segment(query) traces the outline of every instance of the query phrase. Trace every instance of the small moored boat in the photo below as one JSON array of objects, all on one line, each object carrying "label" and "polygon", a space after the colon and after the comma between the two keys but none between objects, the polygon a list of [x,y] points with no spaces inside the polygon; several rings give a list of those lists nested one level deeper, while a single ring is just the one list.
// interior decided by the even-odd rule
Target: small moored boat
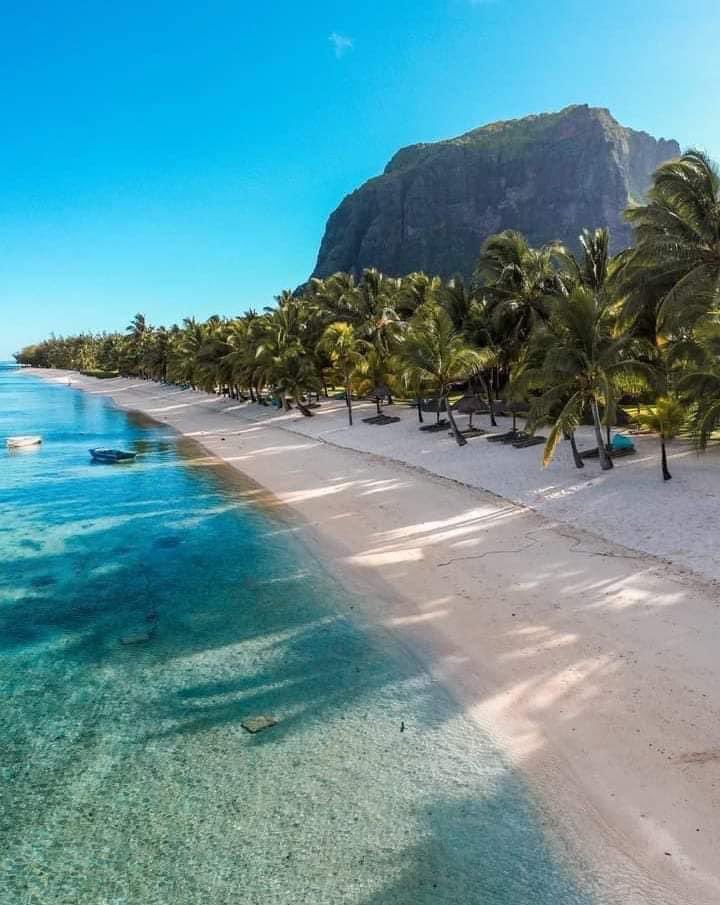
[{"label": "small moored boat", "polygon": [[107,464],[130,462],[134,460],[136,455],[134,452],[130,452],[112,449],[90,449],[89,451],[92,458],[95,461]]},{"label": "small moored boat", "polygon": [[9,449],[18,449],[42,445],[42,436],[16,436],[7,438],[6,445]]}]

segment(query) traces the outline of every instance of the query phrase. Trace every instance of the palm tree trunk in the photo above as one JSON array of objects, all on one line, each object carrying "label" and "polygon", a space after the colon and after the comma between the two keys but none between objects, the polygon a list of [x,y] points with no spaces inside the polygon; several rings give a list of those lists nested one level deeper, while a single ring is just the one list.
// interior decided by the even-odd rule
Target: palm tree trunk
[{"label": "palm tree trunk", "polygon": [[352,428],[353,422],[351,385],[347,381],[345,390],[346,396],[346,403],[348,411],[349,424]]},{"label": "palm tree trunk", "polygon": [[491,386],[488,386],[487,394],[488,396],[488,401],[491,426],[497,427],[497,423],[495,415],[494,402],[494,392]]},{"label": "palm tree trunk", "polygon": [[484,389],[488,404],[491,426],[496,427],[497,425],[494,409],[493,393],[491,386],[491,382],[486,381],[482,374],[478,373],[478,379],[480,380],[482,388]]},{"label": "palm tree trunk", "polygon": [[467,444],[467,440],[460,432],[457,426],[453,413],[452,413],[447,395],[443,395],[443,399],[445,403],[453,435],[459,447]]},{"label": "palm tree trunk", "polygon": [[614,466],[611,458],[609,455],[602,436],[602,429],[598,407],[596,400],[592,398],[591,404],[596,440],[598,447],[598,451],[602,470],[611,470]]},{"label": "palm tree trunk", "polygon": [[668,469],[667,459],[666,444],[665,439],[663,434],[661,434],[661,458],[663,478],[666,481],[671,479],[672,477]]},{"label": "palm tree trunk", "polygon": [[575,465],[579,469],[584,467],[584,461],[580,456],[577,447],[575,437],[575,433],[573,430],[569,435],[570,442]]},{"label": "palm tree trunk", "polygon": [[293,398],[295,403],[302,414],[306,417],[312,417],[314,413],[300,401],[299,394],[295,394]]},{"label": "palm tree trunk", "polygon": [[418,396],[417,403],[417,407],[418,419],[419,423],[424,423],[424,420],[422,410],[422,399]]}]

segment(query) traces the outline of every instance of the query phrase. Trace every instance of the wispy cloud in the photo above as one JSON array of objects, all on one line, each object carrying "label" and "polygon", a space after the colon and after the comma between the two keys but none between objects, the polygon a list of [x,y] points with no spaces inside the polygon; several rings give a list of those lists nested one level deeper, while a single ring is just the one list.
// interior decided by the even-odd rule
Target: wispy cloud
[{"label": "wispy cloud", "polygon": [[338,59],[342,58],[347,52],[353,49],[353,39],[345,35],[334,32],[332,32],[328,39],[333,46],[335,54]]}]

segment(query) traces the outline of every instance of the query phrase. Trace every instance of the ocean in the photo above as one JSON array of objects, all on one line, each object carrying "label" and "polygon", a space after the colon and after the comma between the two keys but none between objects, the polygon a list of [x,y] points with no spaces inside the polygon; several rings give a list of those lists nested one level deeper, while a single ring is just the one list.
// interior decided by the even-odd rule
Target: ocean
[{"label": "ocean", "polygon": [[[549,832],[529,789],[492,742],[393,636],[363,623],[361,601],[339,584],[282,509],[266,505],[254,485],[229,475],[195,446],[162,427],[126,414],[104,398],[0,368],[0,435],[42,433],[43,447],[22,453],[0,452],[0,903],[12,905],[382,905],[591,905],[590,880]],[[132,449],[139,454],[133,465],[92,465],[87,450],[95,445]],[[253,736],[240,723],[258,715],[272,716],[278,724]]]}]

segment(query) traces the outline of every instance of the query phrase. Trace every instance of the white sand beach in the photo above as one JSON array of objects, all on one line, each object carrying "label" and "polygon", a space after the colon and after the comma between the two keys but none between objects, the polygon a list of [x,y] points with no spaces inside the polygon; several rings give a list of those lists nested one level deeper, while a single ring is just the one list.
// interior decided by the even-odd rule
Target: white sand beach
[{"label": "white sand beach", "polygon": [[[40,370],[42,378],[66,382],[160,421],[202,444],[211,456],[198,461],[209,466],[219,458],[255,481],[298,514],[297,527],[354,589],[367,591],[364,619],[388,627],[463,703],[468,713],[500,742],[537,791],[551,828],[574,840],[608,882],[608,901],[629,904],[717,905],[720,900],[720,606],[716,581],[720,576],[717,528],[720,450],[700,456],[678,442],[671,450],[672,481],[662,483],[657,438],[638,437],[638,452],[604,474],[595,460],[578,472],[564,448],[548,470],[541,469],[541,447],[517,450],[476,438],[460,449],[448,435],[419,433],[416,413],[405,405],[392,407],[402,422],[381,427],[361,423],[375,408],[359,404],[354,428],[348,429],[344,403],[324,402],[313,418],[137,380],[102,380]],[[578,438],[581,448],[594,445],[590,430]]]}]

